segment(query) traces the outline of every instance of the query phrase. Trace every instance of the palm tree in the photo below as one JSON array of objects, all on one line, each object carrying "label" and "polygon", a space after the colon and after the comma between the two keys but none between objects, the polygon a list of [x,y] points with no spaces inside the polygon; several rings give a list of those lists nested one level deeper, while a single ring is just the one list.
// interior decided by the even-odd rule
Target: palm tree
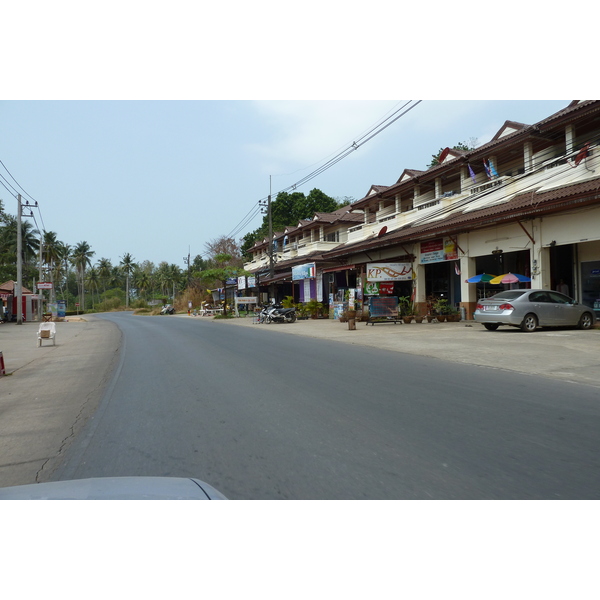
[{"label": "palm tree", "polygon": [[94,294],[93,296],[94,286],[96,289],[97,294],[98,290],[99,276],[98,271],[95,267],[91,267],[87,274],[86,282],[88,283],[92,291],[92,308],[94,308]]},{"label": "palm tree", "polygon": [[58,261],[56,269],[56,281],[60,279],[62,283],[61,288],[63,299],[65,299],[65,289],[68,279],[70,262],[69,261],[72,249],[71,246],[62,242],[58,242],[57,247]]},{"label": "palm tree", "polygon": [[102,258],[97,262],[98,274],[99,278],[103,281],[104,292],[106,292],[106,282],[110,279],[111,275],[112,265],[110,260],[106,258]]},{"label": "palm tree", "polygon": [[180,268],[176,264],[172,264],[168,266],[167,276],[169,282],[173,288],[173,305],[175,302],[175,288],[176,284],[180,282],[182,273]]},{"label": "palm tree", "polygon": [[78,272],[81,284],[80,293],[82,310],[85,310],[85,273],[86,267],[91,265],[91,258],[95,253],[86,241],[82,241],[77,244],[72,253],[72,257],[71,259]]},{"label": "palm tree", "polygon": [[[50,276],[50,280],[53,284],[58,279],[57,274],[57,268],[61,261],[59,243],[56,232],[44,232],[43,241],[42,262],[47,266]],[[55,296],[54,285],[51,292],[51,297]]]},{"label": "palm tree", "polygon": [[138,268],[134,273],[134,285],[141,295],[145,296],[146,293],[152,282],[150,274],[146,270]]},{"label": "palm tree", "polygon": [[[24,220],[21,223],[22,249],[22,260],[24,265],[30,264],[31,259],[35,257],[39,249],[39,230],[35,229],[30,221]],[[1,253],[13,256],[16,263],[17,243],[17,218],[11,215],[6,215],[6,225],[3,227],[1,245],[2,245]]]},{"label": "palm tree", "polygon": [[125,273],[126,279],[126,307],[130,306],[129,305],[129,279],[134,268],[134,260],[130,253],[126,253],[122,258],[120,263],[122,271]]}]

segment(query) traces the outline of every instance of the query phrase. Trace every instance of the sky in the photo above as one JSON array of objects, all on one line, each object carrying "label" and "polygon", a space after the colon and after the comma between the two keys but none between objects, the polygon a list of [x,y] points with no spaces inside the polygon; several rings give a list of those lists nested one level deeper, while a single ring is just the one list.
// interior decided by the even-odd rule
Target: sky
[{"label": "sky", "polygon": [[[257,202],[295,184],[347,148],[385,118],[406,105],[406,100],[279,101],[257,100],[10,100],[0,102],[0,195],[7,213],[17,214],[16,193],[22,193],[23,201],[38,202],[33,224],[44,230],[57,232],[57,238],[72,246],[87,240],[95,254],[91,262],[107,257],[116,265],[127,252],[137,261],[166,262],[185,267],[184,258],[205,254],[205,243],[225,235],[239,239],[262,224]],[[570,100],[542,101],[502,101],[426,100],[406,106],[413,108],[369,141],[297,190],[307,194],[315,187],[335,198],[364,198],[372,184],[392,185],[406,167],[425,170],[432,157],[441,148],[475,138],[479,144],[489,141],[507,119],[532,124],[565,107]]]},{"label": "sky", "polygon": [[[265,0],[212,3],[184,0],[105,0],[101,3],[34,0],[2,6],[0,113],[0,179],[0,195],[9,214],[16,214],[15,189],[38,201],[37,224],[71,246],[86,240],[96,255],[118,263],[127,252],[137,261],[168,262],[184,267],[184,257],[204,254],[206,242],[237,231],[236,238],[260,226],[259,216],[240,229],[245,217],[270,193],[292,186],[405,103],[400,98],[424,99],[419,105],[336,165],[298,189],[306,194],[315,187],[334,197],[362,198],[372,184],[393,185],[405,168],[424,169],[438,149],[474,138],[487,143],[507,119],[531,124],[565,107],[571,99],[598,98],[598,87],[587,46],[596,36],[595,4],[580,1],[577,13],[545,9],[538,3],[392,3],[380,0],[355,5],[334,0],[306,0],[300,4]],[[184,521],[167,508],[159,520],[154,511],[139,525],[153,540],[130,553],[141,569],[157,563],[166,575],[165,588],[172,597],[174,581],[189,586],[174,548],[184,548],[184,568],[202,561],[214,577],[202,579],[203,589],[232,586],[232,562],[243,594],[253,583],[266,596],[305,597],[314,559],[299,579],[289,565],[306,565],[317,545],[327,550],[318,586],[322,597],[389,596],[389,590],[432,590],[431,598],[459,589],[461,598],[507,597],[518,587],[523,597],[571,593],[587,563],[586,538],[573,539],[573,531],[589,534],[589,528],[573,527],[572,513],[560,519],[555,504],[522,520],[523,505],[404,504],[398,513],[398,504],[336,503],[324,527],[317,528],[326,504],[313,502],[292,505],[236,504],[223,519],[204,519],[195,512]],[[40,535],[44,519],[19,520],[19,539],[25,522],[33,524],[50,581],[59,567],[46,557],[68,555],[74,571],[87,576],[95,551],[69,553],[94,537],[99,559],[128,531],[116,511],[104,511],[87,520],[79,546],[70,535]],[[489,566],[506,563],[506,550],[514,552],[514,540],[527,551],[526,568],[499,580]],[[173,561],[155,551],[157,531]],[[558,563],[563,579],[545,577],[547,567]],[[189,553],[189,539],[208,541]],[[389,540],[401,540],[396,552],[390,552]],[[264,577],[265,555],[274,568]],[[538,531],[531,523],[542,514]],[[236,549],[243,560],[231,561]],[[63,524],[65,518],[44,520]]]}]

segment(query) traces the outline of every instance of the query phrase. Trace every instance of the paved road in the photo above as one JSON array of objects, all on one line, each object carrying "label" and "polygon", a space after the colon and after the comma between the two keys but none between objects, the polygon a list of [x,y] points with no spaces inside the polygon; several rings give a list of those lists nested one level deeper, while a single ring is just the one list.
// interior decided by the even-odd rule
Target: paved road
[{"label": "paved road", "polygon": [[[600,498],[600,482],[596,476],[600,465],[600,406],[597,387],[455,362],[329,339],[317,342],[308,335],[283,335],[285,326],[299,333],[320,324],[252,326],[249,321],[233,323],[188,317],[133,317],[127,313],[102,317],[119,324],[125,337],[118,372],[94,417],[67,453],[67,460],[56,475],[61,479],[115,475],[193,476],[204,479],[231,498],[388,498],[392,499],[549,498]],[[404,344],[408,335],[451,333],[452,328],[412,330],[407,326],[381,325],[389,331],[369,334]],[[328,324],[330,336],[353,334],[338,323]],[[525,344],[536,344],[536,337],[514,331]],[[454,328],[455,335],[478,336],[483,332]],[[485,332],[486,339],[502,340],[509,334],[493,336]],[[588,343],[597,332],[584,332]]]},{"label": "paved road", "polygon": [[[326,416],[332,398],[316,399],[296,391],[296,384],[314,372],[342,382],[336,386],[352,405],[360,397],[368,399],[379,383],[373,383],[366,354],[368,346],[383,352],[379,363],[384,364],[390,354],[395,357],[389,369],[398,375],[399,364],[413,379],[412,396],[420,397],[420,390],[432,391],[430,381],[433,376],[449,381],[443,373],[449,362],[493,366],[501,377],[494,385],[487,379],[487,369],[475,369],[475,374],[485,373],[487,381],[469,380],[468,386],[479,389],[484,400],[490,397],[486,390],[494,386],[510,395],[517,415],[526,408],[515,394],[513,372],[540,374],[563,382],[577,381],[600,387],[598,363],[599,331],[585,332],[561,330],[540,331],[532,335],[509,329],[492,333],[473,323],[358,326],[357,331],[349,331],[344,324],[328,321],[300,321],[292,325],[257,326],[250,319],[222,322],[184,316],[151,318],[120,315],[148,328],[177,325],[192,333],[200,328],[218,334],[224,345],[214,342],[202,361],[189,363],[184,353],[183,362],[174,360],[178,348],[168,348],[163,352],[156,336],[139,347],[139,356],[159,356],[146,382],[136,381],[130,389],[146,386],[151,393],[163,385],[162,402],[156,405],[158,412],[166,406],[179,407],[178,414],[187,414],[180,403],[182,383],[193,372],[201,373],[199,389],[209,389],[214,397],[227,398],[231,391],[227,384],[233,363],[236,385],[243,387],[242,396],[255,397],[272,408],[266,415],[272,420],[282,409],[285,416],[294,406],[278,406],[260,397],[261,390],[273,390],[275,395],[295,398],[295,406],[332,419],[336,409]],[[88,315],[85,320],[58,324],[57,346],[36,347],[36,323],[0,325],[0,344],[9,377],[0,379],[0,485],[13,485],[55,478],[54,470],[61,464],[63,456],[90,415],[94,414],[115,366],[121,339],[119,330],[112,322]],[[559,403],[549,414],[546,410],[534,422],[540,427],[548,415],[550,431],[554,415],[558,421],[567,417],[556,413],[557,408],[595,416],[597,389],[587,410],[581,406],[579,395],[588,385],[569,385],[542,393],[537,400],[542,407],[552,397]],[[201,453],[199,446],[180,448],[174,443],[171,456],[197,474],[198,463],[184,457]],[[409,368],[408,353],[447,359],[426,371]],[[395,378],[386,390],[395,405],[406,400],[408,387]],[[265,487],[259,472],[255,489],[240,490],[224,481],[231,497],[252,497]],[[253,359],[252,368],[231,353],[242,338]],[[215,414],[227,412],[239,422],[240,406],[224,403],[214,405]],[[287,338],[288,357],[283,368],[273,367],[279,358],[280,338]],[[313,446],[336,448],[326,429]],[[173,382],[150,385],[161,372],[177,374]],[[543,389],[546,380],[523,379],[525,388]],[[351,347],[361,356],[358,364],[341,356]],[[284,486],[274,497],[293,497],[298,491]],[[324,338],[331,347],[319,345],[318,359],[313,338]],[[311,436],[296,430],[287,430],[291,439]],[[228,452],[234,463],[239,461],[233,448],[240,443],[237,438]],[[286,431],[281,422],[273,421],[271,431]],[[214,348],[221,348],[222,361],[212,358]],[[219,467],[215,462],[212,471],[205,470],[208,480]],[[355,489],[346,489],[344,497],[354,497]],[[224,480],[231,468],[225,464],[222,473]],[[198,337],[187,339],[198,348]],[[293,380],[290,384],[289,365],[293,365]],[[286,481],[286,473],[278,473],[279,481]],[[456,363],[449,371],[463,372]],[[250,338],[241,332],[245,329],[254,332]],[[297,337],[306,338],[308,345],[301,345]],[[218,425],[205,439],[220,431]],[[464,376],[455,386],[466,385]],[[335,460],[344,465],[343,454]],[[163,473],[170,471],[158,461]],[[338,366],[352,365],[347,372]],[[160,411],[147,419],[160,418]],[[316,364],[309,363],[307,357],[315,358]],[[368,423],[369,414],[359,419]],[[371,406],[372,400],[364,400],[365,406]],[[146,459],[141,456],[137,469]],[[291,452],[284,443],[285,454]]]}]

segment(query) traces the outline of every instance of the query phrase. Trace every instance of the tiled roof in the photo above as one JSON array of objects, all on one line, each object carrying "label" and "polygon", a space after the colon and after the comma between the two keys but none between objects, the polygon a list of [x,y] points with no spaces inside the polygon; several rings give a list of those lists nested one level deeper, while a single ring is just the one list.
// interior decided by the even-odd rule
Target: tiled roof
[{"label": "tiled roof", "polygon": [[[5,293],[10,293],[10,294],[14,293],[16,282],[12,279],[0,284],[0,289]],[[31,290],[22,285],[21,287],[22,293],[31,294]]]}]

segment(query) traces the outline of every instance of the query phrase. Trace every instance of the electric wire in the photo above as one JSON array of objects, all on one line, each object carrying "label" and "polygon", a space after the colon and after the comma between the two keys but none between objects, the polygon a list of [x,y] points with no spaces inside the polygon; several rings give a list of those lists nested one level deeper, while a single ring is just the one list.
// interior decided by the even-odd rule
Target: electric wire
[{"label": "electric wire", "polygon": [[[422,101],[418,100],[408,108],[404,110],[412,101],[407,102],[397,110],[364,133],[349,146],[340,152],[311,173],[293,184],[271,195],[276,197],[279,193],[295,190],[300,186],[313,179],[339,162],[365,144],[415,107]],[[228,237],[232,238],[239,234],[247,225],[251,220],[246,218],[231,231]],[[252,219],[258,215],[258,211],[253,213]],[[259,202],[263,202],[269,198],[259,199]]]}]

